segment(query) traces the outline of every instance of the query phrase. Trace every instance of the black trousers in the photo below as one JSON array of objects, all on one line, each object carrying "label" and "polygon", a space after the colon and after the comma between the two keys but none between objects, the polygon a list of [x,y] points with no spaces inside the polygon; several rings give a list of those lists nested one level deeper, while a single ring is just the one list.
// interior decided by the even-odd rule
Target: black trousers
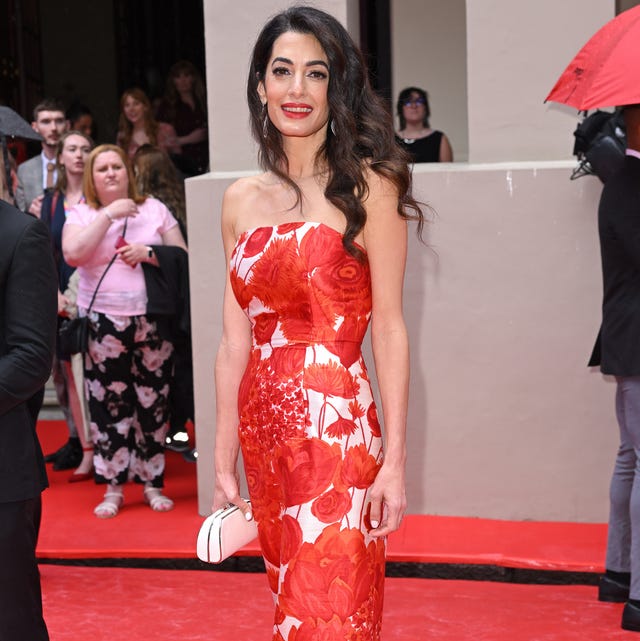
[{"label": "black trousers", "polygon": [[6,503],[0,503],[0,641],[49,641],[49,637],[43,617],[40,577],[35,553],[41,515],[41,497],[32,499]]}]

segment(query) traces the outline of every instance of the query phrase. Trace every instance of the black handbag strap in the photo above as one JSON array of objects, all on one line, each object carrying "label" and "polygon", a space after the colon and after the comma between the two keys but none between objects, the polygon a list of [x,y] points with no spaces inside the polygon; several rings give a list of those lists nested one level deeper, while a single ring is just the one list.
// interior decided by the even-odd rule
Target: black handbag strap
[{"label": "black handbag strap", "polygon": [[[99,288],[108,271],[118,256],[115,252],[110,261],[103,272],[97,284],[95,289],[89,306],[86,313],[87,317],[93,305]],[[123,229],[122,235],[123,239],[125,237],[128,221],[126,217]]]}]

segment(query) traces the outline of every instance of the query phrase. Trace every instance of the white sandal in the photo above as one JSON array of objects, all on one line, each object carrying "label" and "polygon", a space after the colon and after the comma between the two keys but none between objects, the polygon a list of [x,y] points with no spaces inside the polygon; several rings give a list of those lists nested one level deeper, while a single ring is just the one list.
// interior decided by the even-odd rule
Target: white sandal
[{"label": "white sandal", "polygon": [[160,488],[149,486],[145,486],[143,493],[146,501],[154,512],[167,512],[173,509],[174,503],[172,500],[163,494]]},{"label": "white sandal", "polygon": [[94,508],[94,513],[98,518],[105,519],[112,518],[117,515],[124,500],[123,493],[119,492],[107,491],[104,496],[104,500]]}]

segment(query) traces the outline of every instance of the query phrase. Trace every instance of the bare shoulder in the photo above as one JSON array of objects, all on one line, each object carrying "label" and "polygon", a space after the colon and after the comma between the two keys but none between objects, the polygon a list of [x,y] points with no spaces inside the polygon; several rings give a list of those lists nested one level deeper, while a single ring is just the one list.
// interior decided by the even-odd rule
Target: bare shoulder
[{"label": "bare shoulder", "polygon": [[390,247],[401,247],[405,241],[406,229],[406,222],[398,212],[399,200],[398,186],[391,179],[376,172],[369,166],[365,172],[368,188],[368,194],[364,201],[367,217],[363,232],[363,242],[369,254],[370,263],[374,261],[376,255],[384,255]]},{"label": "bare shoulder", "polygon": [[265,173],[259,175],[249,176],[240,178],[233,183],[225,190],[223,202],[226,207],[235,207],[239,206],[246,207],[250,207],[254,202],[259,200],[265,188]]},{"label": "bare shoulder", "polygon": [[263,174],[239,178],[225,190],[222,203],[222,226],[236,238],[247,226],[247,220],[259,206],[263,196],[265,187]]},{"label": "bare shoulder", "polygon": [[365,177],[368,188],[368,193],[364,203],[368,206],[380,198],[390,198],[398,201],[398,189],[391,179],[375,171],[371,166],[367,166],[365,170]]}]

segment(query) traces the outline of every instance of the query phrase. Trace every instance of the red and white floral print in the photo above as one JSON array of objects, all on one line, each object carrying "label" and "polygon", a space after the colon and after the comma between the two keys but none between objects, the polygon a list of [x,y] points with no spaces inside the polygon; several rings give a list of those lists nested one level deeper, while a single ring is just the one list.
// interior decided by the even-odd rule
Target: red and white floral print
[{"label": "red and white floral print", "polygon": [[269,581],[276,602],[273,641],[378,641],[380,633],[386,543],[367,534],[366,495],[382,463],[381,432],[361,349],[371,312],[370,274],[366,257],[360,261],[344,250],[341,233],[321,223],[297,222],[274,226],[267,226],[247,231],[239,239],[231,258],[231,285],[237,300],[252,322],[253,348],[239,391],[240,434],[245,470]]}]

